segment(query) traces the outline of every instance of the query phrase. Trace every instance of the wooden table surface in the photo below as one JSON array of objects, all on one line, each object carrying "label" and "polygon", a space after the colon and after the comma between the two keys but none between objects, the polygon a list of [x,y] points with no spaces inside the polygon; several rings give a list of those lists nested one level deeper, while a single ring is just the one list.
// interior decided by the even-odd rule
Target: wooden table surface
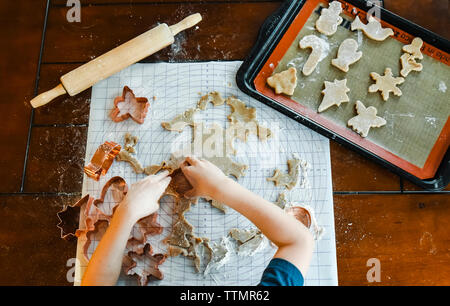
[{"label": "wooden table surface", "polygon": [[[68,23],[66,19],[66,0],[36,0],[32,1],[1,1],[0,8],[2,41],[0,71],[1,112],[0,147],[2,154],[0,162],[0,175],[4,179],[0,185],[0,285],[71,285],[66,278],[68,259],[74,257],[76,244],[59,239],[56,214],[64,205],[76,201],[81,194],[85,148],[88,126],[90,89],[75,97],[60,97],[53,103],[33,111],[28,102],[35,94],[56,85],[61,75],[154,26],[159,20],[172,24],[192,12],[199,12],[205,17],[198,31],[190,30],[181,36],[183,50],[177,51],[167,48],[146,61],[242,60],[254,43],[261,23],[280,5],[280,1],[254,0],[243,1],[149,0],[82,0],[81,23]],[[427,193],[372,162],[331,141],[331,152],[339,285],[368,285],[366,261],[370,258],[378,258],[381,264],[381,285],[450,285],[450,188],[438,193]],[[384,0],[386,8],[449,39],[448,0]],[[189,42],[190,37],[200,42],[200,47]]]}]

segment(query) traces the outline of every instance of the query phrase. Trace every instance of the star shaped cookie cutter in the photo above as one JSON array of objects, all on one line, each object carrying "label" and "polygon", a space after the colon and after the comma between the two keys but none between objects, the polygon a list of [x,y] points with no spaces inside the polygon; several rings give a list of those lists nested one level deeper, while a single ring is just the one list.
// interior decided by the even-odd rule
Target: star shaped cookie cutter
[{"label": "star shaped cookie cutter", "polygon": [[126,120],[131,117],[136,123],[142,124],[144,121],[148,111],[149,105],[148,99],[144,97],[140,97],[136,98],[132,90],[128,86],[124,86],[122,96],[116,97],[114,101],[114,108],[110,114],[111,119],[115,122],[120,122]]},{"label": "star shaped cookie cutter", "polygon": [[97,181],[98,181],[100,177],[106,174],[115,158],[120,151],[121,150],[121,146],[114,142],[106,141],[104,144],[100,145],[94,154],[92,158],[90,163],[84,167],[84,172],[90,177]]}]

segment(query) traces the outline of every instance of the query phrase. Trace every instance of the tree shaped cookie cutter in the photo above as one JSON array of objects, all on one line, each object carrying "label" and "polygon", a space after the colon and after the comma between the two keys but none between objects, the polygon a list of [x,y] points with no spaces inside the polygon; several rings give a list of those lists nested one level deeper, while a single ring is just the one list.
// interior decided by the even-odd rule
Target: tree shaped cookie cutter
[{"label": "tree shaped cookie cutter", "polygon": [[90,163],[84,167],[84,171],[86,175],[93,179],[97,181],[99,180],[100,176],[104,176],[106,174],[115,158],[120,151],[121,150],[121,146],[114,142],[107,141],[98,147],[92,158]]}]

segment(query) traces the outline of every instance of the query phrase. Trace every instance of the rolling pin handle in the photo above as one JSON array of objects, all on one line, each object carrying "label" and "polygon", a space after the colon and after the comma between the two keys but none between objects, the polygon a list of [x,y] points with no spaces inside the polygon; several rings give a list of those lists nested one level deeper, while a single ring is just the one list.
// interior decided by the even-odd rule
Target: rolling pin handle
[{"label": "rolling pin handle", "polygon": [[198,23],[202,20],[202,17],[200,13],[196,13],[189,16],[183,19],[183,20],[176,24],[169,27],[171,31],[174,36],[178,34],[180,32],[184,30],[192,27]]},{"label": "rolling pin handle", "polygon": [[37,96],[30,101],[31,104],[33,108],[36,108],[44,105],[48,103],[54,99],[55,98],[59,96],[67,93],[62,84],[59,84],[59,85],[52,89]]}]

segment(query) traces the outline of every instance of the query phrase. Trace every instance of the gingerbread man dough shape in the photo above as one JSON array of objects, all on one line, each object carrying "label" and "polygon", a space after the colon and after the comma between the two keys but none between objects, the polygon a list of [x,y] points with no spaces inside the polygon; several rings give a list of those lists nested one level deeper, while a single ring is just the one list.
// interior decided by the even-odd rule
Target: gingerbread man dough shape
[{"label": "gingerbread man dough shape", "polygon": [[275,89],[276,94],[283,93],[287,95],[292,95],[297,85],[297,72],[294,67],[290,67],[290,68],[284,71],[275,74],[268,78],[267,82],[269,86]]},{"label": "gingerbread man dough shape", "polygon": [[371,15],[368,15],[368,24],[363,24],[357,15],[351,26],[352,31],[360,29],[364,32],[366,36],[373,40],[382,41],[388,37],[394,34],[393,30],[389,28],[382,28],[381,23]]},{"label": "gingerbread man dough shape", "polygon": [[314,70],[319,62],[325,57],[328,47],[328,43],[322,39],[314,35],[307,35],[300,40],[299,45],[301,49],[309,48],[313,49],[311,53],[303,67],[302,71],[305,76],[310,75]]},{"label": "gingerbread man dough shape", "polygon": [[400,72],[400,74],[404,77],[405,77],[412,71],[422,71],[423,65],[419,63],[417,63],[413,55],[406,53],[404,53],[400,58],[400,60],[402,68]]},{"label": "gingerbread man dough shape", "polygon": [[358,100],[356,103],[356,108],[358,115],[352,118],[348,122],[348,126],[352,127],[355,132],[359,133],[363,137],[367,137],[370,129],[371,128],[384,126],[386,124],[386,120],[376,115],[378,110],[372,106],[366,108],[362,102]]},{"label": "gingerbread man dough shape", "polygon": [[319,107],[318,111],[320,112],[324,111],[330,107],[334,105],[340,106],[341,103],[345,102],[349,102],[349,98],[346,93],[351,90],[346,86],[346,79],[340,80],[335,79],[335,81],[331,82],[325,81],[325,89],[321,92],[324,96],[323,100]]},{"label": "gingerbread man dough shape", "polygon": [[383,76],[382,76],[375,72],[369,74],[376,83],[371,85],[368,90],[370,93],[380,91],[384,101],[387,101],[389,97],[389,93],[393,91],[393,94],[397,96],[401,96],[402,94],[401,90],[396,86],[404,82],[404,77],[394,77],[390,68],[386,68]]},{"label": "gingerbread man dough shape", "polygon": [[357,51],[358,47],[358,43],[353,39],[349,38],[344,40],[341,44],[338,50],[337,57],[336,59],[332,59],[332,65],[336,67],[344,72],[348,72],[350,65],[358,61],[362,56],[362,51]]},{"label": "gingerbread man dough shape", "polygon": [[402,50],[412,55],[414,59],[423,59],[423,56],[421,52],[421,48],[423,44],[423,40],[421,38],[417,37],[413,39],[410,45],[407,45],[403,46]]},{"label": "gingerbread man dough shape", "polygon": [[332,1],[327,8],[323,8],[321,12],[321,16],[319,18],[316,22],[315,27],[319,32],[328,36],[333,35],[337,31],[338,25],[342,23],[343,18],[339,16],[342,11],[342,6],[340,2],[336,1]]}]

